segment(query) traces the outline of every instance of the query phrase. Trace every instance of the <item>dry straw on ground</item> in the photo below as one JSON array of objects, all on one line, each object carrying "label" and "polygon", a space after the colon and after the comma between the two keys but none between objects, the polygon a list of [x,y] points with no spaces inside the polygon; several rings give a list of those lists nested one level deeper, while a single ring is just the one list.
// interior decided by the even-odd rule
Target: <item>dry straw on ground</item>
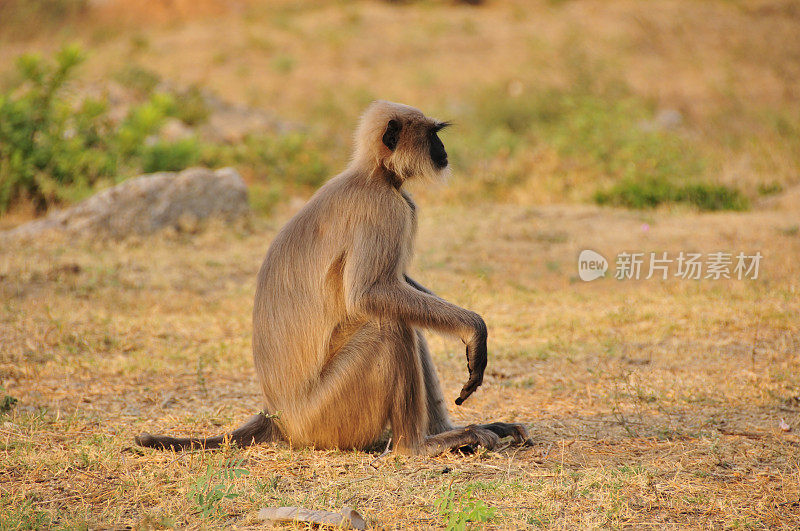
[{"label": "dry straw on ground", "polygon": [[[396,528],[440,526],[448,520],[434,505],[451,488],[464,500],[480,500],[497,511],[489,524],[498,528],[626,526],[794,527],[800,524],[798,315],[797,282],[800,239],[785,229],[794,209],[732,215],[650,214],[646,233],[639,214],[588,207],[528,208],[488,205],[470,210],[436,207],[423,210],[416,274],[444,296],[483,313],[489,322],[492,356],[483,389],[463,407],[451,409],[460,424],[489,419],[528,423],[537,445],[530,449],[511,448],[465,456],[451,454],[431,459],[300,449],[280,443],[219,452],[165,453],[131,448],[132,435],[143,430],[212,434],[233,425],[260,407],[250,361],[250,312],[256,268],[279,222],[258,221],[251,232],[216,226],[192,238],[174,234],[113,244],[57,241],[43,242],[2,254],[2,373],[6,392],[20,400],[1,424],[3,511],[5,520],[69,526],[255,526],[258,507],[286,505],[335,510],[351,505],[375,525]],[[700,249],[761,250],[765,258],[757,281],[575,281],[577,249],[592,245],[607,256],[622,249]],[[466,371],[460,346],[435,337],[432,344],[447,396],[454,396]],[[206,506],[196,496],[216,488],[239,496]],[[249,473],[225,479],[224,470],[231,465]],[[782,417],[794,430],[786,433],[778,426]]]}]

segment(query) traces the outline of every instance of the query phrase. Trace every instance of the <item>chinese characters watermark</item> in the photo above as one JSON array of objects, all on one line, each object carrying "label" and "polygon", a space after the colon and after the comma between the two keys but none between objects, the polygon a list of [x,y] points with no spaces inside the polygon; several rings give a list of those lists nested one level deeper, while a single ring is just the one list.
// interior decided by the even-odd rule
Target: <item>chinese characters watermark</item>
[{"label": "chinese characters watermark", "polygon": [[[616,256],[614,278],[618,280],[634,280],[655,278],[665,280],[672,278],[696,280],[707,279],[714,280],[725,279],[758,279],[760,262],[763,257],[760,251],[750,254],[740,252],[735,254],[730,252],[694,253],[680,251],[677,255],[664,252],[621,252]],[[596,251],[586,249],[581,252],[578,259],[578,270],[580,279],[588,282],[604,276],[610,267],[605,257]]]}]

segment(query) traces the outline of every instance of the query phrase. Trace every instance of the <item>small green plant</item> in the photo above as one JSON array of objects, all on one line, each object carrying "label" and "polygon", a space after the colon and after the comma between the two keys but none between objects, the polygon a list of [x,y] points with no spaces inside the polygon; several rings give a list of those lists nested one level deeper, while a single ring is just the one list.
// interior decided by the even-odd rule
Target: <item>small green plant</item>
[{"label": "small green plant", "polygon": [[541,511],[537,511],[528,516],[527,523],[531,526],[535,528],[547,528],[550,524],[550,520],[547,515]]},{"label": "small green plant", "polygon": [[18,401],[17,398],[7,394],[4,387],[0,386],[0,415],[8,412],[15,406]]},{"label": "small green plant", "polygon": [[4,495],[0,500],[0,529],[13,529],[18,530],[29,529],[33,530],[38,529],[42,529],[51,527],[52,523],[47,513],[39,508],[29,499],[21,499],[16,496],[8,496]]},{"label": "small green plant", "polygon": [[159,141],[152,145],[142,148],[142,168],[144,172],[149,173],[161,171],[178,171],[197,163],[200,155],[200,146],[195,138],[190,137],[172,142],[164,141]]},{"label": "small green plant", "polygon": [[114,77],[121,84],[133,90],[143,97],[151,94],[161,82],[161,76],[154,71],[135,64],[127,64],[115,73]]},{"label": "small green plant", "polygon": [[286,55],[281,54],[274,57],[271,63],[272,68],[277,72],[282,74],[286,74],[290,73],[293,69],[295,65],[295,61],[293,57]]},{"label": "small green plant", "polygon": [[211,111],[201,90],[196,85],[192,85],[187,89],[176,93],[175,96],[176,103],[175,116],[189,126],[195,126],[205,123],[209,118]]},{"label": "small green plant", "polygon": [[230,483],[240,477],[249,475],[249,470],[242,468],[243,460],[230,458],[225,461],[222,467],[218,469],[212,464],[208,465],[205,474],[195,479],[194,483],[191,489],[190,498],[195,504],[199,512],[206,518],[213,518],[223,516],[221,502],[239,497],[240,495]]},{"label": "small green plant", "polygon": [[459,494],[450,484],[435,501],[435,508],[443,518],[446,529],[453,531],[463,531],[467,529],[468,522],[488,522],[496,515],[497,509],[488,507],[483,501],[473,498],[473,490],[471,486]]}]

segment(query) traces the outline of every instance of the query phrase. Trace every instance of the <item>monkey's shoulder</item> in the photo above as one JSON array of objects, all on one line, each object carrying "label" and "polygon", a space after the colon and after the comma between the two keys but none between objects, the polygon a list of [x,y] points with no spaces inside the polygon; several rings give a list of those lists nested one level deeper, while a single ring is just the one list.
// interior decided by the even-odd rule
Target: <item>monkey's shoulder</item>
[{"label": "monkey's shoulder", "polygon": [[415,216],[417,207],[410,195],[405,190],[398,190],[381,182],[365,179],[360,175],[345,172],[333,178],[320,188],[304,208],[310,211],[319,212],[324,219],[336,218],[349,220],[357,223],[373,219],[384,222],[391,221],[398,223],[410,215]]}]

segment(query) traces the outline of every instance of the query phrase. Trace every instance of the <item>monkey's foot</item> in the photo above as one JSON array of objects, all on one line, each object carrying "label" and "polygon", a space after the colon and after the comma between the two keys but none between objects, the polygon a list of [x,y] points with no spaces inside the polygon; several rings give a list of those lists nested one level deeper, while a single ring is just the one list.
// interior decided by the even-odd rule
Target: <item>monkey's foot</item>
[{"label": "monkey's foot", "polygon": [[534,441],[529,437],[527,429],[523,424],[515,423],[510,423],[496,422],[493,423],[478,425],[479,428],[490,431],[498,436],[498,438],[513,437],[515,444],[525,446],[532,446]]},{"label": "monkey's foot", "polygon": [[470,425],[466,427],[452,430],[428,437],[425,442],[425,453],[429,455],[437,455],[450,450],[469,449],[473,450],[480,446],[490,450],[496,447],[503,437],[513,437],[516,444],[527,445],[531,444],[526,428],[520,424],[502,423],[498,422],[484,425]]}]

